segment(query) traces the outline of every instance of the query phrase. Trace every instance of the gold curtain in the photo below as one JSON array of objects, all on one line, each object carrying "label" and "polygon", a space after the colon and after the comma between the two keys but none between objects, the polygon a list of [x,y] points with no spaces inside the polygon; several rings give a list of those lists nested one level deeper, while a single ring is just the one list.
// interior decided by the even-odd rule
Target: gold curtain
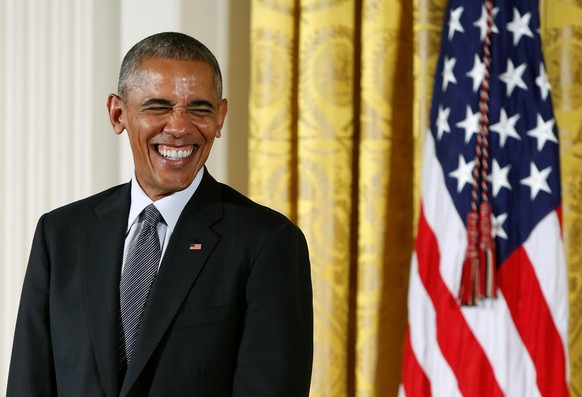
[{"label": "gold curtain", "polygon": [[[422,137],[427,128],[430,99],[446,0],[252,0],[251,31],[251,73],[249,167],[251,197],[285,213],[304,230],[310,247],[314,292],[315,348],[312,397],[397,396],[405,330],[408,274],[418,207]],[[572,397],[582,397],[582,366],[582,205],[582,166],[582,0],[546,0],[543,6],[543,38],[561,137],[564,193],[564,223],[570,285],[570,352]]]},{"label": "gold curtain", "polygon": [[568,267],[570,315],[569,334],[570,388],[572,397],[582,397],[582,181],[582,0],[543,0],[541,8],[542,14],[542,40],[547,69],[552,88],[552,97],[560,134],[564,218],[563,216],[564,236]]}]

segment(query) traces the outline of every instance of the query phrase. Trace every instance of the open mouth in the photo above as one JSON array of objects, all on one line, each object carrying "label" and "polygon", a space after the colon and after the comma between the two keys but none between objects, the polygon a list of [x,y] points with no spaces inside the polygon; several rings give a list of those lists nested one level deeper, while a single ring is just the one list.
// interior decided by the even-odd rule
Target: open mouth
[{"label": "open mouth", "polygon": [[193,145],[185,147],[179,147],[179,148],[168,146],[161,145],[157,145],[156,149],[158,153],[162,156],[167,159],[176,161],[184,159],[192,155],[197,147]]}]

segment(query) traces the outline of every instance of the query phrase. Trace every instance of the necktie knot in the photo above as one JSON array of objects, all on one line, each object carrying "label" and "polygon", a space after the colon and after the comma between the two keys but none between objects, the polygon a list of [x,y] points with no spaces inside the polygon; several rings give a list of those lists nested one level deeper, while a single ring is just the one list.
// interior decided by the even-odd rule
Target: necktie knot
[{"label": "necktie knot", "polygon": [[144,226],[147,227],[157,227],[157,224],[162,220],[162,216],[158,209],[156,208],[154,204],[149,204],[144,210]]}]

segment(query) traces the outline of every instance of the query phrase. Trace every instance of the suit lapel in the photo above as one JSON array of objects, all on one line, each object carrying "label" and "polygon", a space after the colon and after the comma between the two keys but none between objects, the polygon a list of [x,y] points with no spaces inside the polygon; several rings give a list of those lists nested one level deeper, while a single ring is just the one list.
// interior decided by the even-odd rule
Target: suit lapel
[{"label": "suit lapel", "polygon": [[223,217],[223,212],[219,184],[205,171],[204,178],[192,198],[184,209],[169,242],[145,310],[131,362],[127,370],[120,395],[125,396],[129,391],[146,364],[173,320],[182,303],[195,283],[198,276],[212,252],[220,240],[220,236],[212,230],[211,225]]},{"label": "suit lapel", "polygon": [[79,259],[84,263],[82,277],[84,285],[85,302],[88,313],[90,331],[98,369],[101,377],[103,386],[108,396],[114,396],[118,394],[119,386],[118,363],[118,307],[119,293],[118,289],[123,251],[124,237],[129,209],[130,195],[129,183],[117,190],[95,209],[96,220],[87,222],[88,226],[83,237],[83,246],[86,250],[86,255]]}]

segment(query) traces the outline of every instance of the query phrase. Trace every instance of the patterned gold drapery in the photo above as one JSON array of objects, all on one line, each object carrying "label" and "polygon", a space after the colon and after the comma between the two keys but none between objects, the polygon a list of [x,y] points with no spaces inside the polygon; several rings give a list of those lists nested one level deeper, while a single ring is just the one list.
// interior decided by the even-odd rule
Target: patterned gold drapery
[{"label": "patterned gold drapery", "polygon": [[565,245],[568,265],[570,314],[569,337],[570,372],[571,376],[570,388],[572,397],[582,397],[582,0],[542,0],[542,43],[552,90],[552,97],[560,135],[564,217],[563,221]]},{"label": "patterned gold drapery", "polygon": [[[303,228],[310,246],[314,291],[315,349],[312,397],[396,396],[399,382],[402,347],[406,325],[406,289],[418,204],[422,138],[428,126],[430,98],[446,0],[252,0],[250,126],[250,191],[253,198],[286,213]],[[582,209],[579,198],[582,194],[582,146],[582,0],[544,0],[542,34],[562,143],[562,170],[564,190],[564,223],[570,285],[570,352],[572,397],[582,397],[582,362]]]}]

